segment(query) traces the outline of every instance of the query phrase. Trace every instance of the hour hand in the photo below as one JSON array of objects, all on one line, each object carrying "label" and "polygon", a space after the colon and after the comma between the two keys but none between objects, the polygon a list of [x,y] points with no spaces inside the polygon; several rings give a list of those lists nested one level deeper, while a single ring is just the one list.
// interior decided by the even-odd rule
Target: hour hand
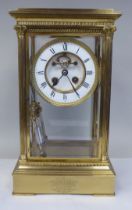
[{"label": "hour hand", "polygon": [[59,82],[59,80],[63,77],[63,73],[59,78],[55,77],[52,78],[52,87],[56,86]]}]

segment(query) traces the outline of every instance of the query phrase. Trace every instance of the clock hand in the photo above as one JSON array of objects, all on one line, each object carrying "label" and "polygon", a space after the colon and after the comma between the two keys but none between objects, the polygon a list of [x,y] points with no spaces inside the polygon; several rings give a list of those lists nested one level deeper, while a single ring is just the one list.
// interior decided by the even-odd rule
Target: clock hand
[{"label": "clock hand", "polygon": [[52,87],[57,85],[59,81],[62,77],[67,75],[68,74],[68,70],[67,69],[63,69],[62,74],[59,79],[55,77],[53,78],[52,79],[53,84]]},{"label": "clock hand", "polygon": [[59,79],[57,78],[53,78],[52,81],[53,83],[52,87],[56,86],[61,78],[64,76],[66,76],[68,79],[74,91],[79,98],[80,98],[80,96],[78,92],[76,90],[69,77],[68,76],[68,70],[67,69],[63,69],[62,74]]},{"label": "clock hand", "polygon": [[66,75],[74,91],[79,98],[80,98],[80,96],[78,92],[76,90],[69,77],[67,76],[69,75]]},{"label": "clock hand", "polygon": [[53,84],[52,87],[56,86],[57,85],[59,81],[64,75],[63,74],[59,77],[61,78],[55,78],[55,76],[52,80]]}]

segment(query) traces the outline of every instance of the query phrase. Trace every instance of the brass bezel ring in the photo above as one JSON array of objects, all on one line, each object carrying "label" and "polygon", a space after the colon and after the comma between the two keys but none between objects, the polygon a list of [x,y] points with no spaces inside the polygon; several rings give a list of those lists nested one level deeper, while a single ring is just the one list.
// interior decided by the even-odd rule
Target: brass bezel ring
[{"label": "brass bezel ring", "polygon": [[[32,83],[35,89],[39,95],[49,103],[56,106],[61,107],[68,107],[75,106],[79,105],[87,100],[93,93],[97,86],[98,82],[99,66],[96,57],[93,52],[87,45],[80,41],[72,38],[66,37],[60,37],[50,41],[40,48],[40,49],[37,53],[34,60],[33,64],[32,73]],[[93,60],[95,67],[95,80],[93,85],[89,92],[83,97],[80,99],[74,102],[65,103],[59,102],[57,102],[49,98],[44,94],[42,92],[39,88],[36,81],[35,74],[35,69],[36,63],[38,59],[38,58],[43,51],[50,46],[56,43],[63,42],[67,42],[65,41],[69,42],[74,43],[80,46],[86,50],[90,55]]]}]

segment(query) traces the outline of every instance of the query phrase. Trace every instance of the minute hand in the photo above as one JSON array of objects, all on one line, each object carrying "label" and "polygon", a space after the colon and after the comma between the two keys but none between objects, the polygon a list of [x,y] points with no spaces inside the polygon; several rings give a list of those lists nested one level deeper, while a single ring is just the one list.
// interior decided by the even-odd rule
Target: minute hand
[{"label": "minute hand", "polygon": [[76,90],[69,77],[67,76],[69,75],[66,75],[74,91],[79,98],[80,98],[80,96],[78,92]]}]

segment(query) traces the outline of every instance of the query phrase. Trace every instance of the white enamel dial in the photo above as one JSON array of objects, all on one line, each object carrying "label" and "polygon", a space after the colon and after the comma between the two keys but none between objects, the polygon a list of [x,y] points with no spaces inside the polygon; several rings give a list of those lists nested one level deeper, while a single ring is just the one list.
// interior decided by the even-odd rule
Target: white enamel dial
[{"label": "white enamel dial", "polygon": [[97,83],[97,64],[96,59],[94,55],[90,49],[83,43],[77,40],[71,39],[55,39],[47,44],[38,51],[34,64],[33,73],[33,84],[35,88],[41,96],[49,102],[57,106],[71,106],[79,104],[91,96],[96,87]]}]

